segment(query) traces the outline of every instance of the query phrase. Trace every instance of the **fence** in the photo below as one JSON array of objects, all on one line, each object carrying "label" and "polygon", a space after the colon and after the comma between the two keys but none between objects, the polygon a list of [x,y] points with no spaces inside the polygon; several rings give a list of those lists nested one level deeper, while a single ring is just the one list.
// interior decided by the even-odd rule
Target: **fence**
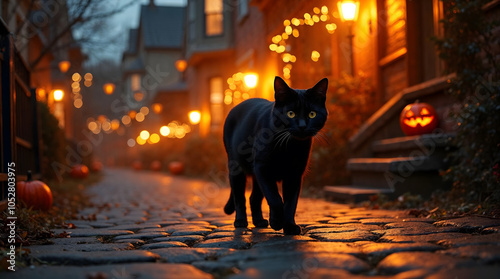
[{"label": "fence", "polygon": [[8,165],[13,162],[15,163],[15,172],[17,180],[24,179],[28,170],[31,170],[35,175],[40,173],[40,143],[39,128],[37,112],[36,92],[30,88],[30,72],[24,61],[15,48],[12,36],[3,21],[0,21],[0,91],[1,101],[0,124],[0,150],[1,154],[0,163],[0,176],[1,190],[0,201],[5,200],[7,195]]}]

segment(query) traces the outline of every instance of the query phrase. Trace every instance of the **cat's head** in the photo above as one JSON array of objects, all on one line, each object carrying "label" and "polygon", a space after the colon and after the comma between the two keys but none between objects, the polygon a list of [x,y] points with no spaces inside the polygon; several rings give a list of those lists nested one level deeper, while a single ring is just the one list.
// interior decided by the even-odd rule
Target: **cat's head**
[{"label": "cat's head", "polygon": [[284,80],[277,76],[274,81],[275,97],[275,103],[273,112],[275,125],[281,128],[280,130],[286,130],[293,138],[301,140],[309,139],[317,134],[324,125],[327,118],[328,112],[325,106],[328,83],[328,79],[324,78],[311,88],[304,90],[290,88]]}]

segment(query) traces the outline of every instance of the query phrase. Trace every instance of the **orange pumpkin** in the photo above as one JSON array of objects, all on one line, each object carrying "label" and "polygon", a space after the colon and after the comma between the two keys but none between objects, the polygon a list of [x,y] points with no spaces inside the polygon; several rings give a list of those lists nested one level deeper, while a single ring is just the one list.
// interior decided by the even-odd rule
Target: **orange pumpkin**
[{"label": "orange pumpkin", "polygon": [[181,162],[177,161],[173,161],[169,163],[168,168],[171,174],[175,175],[179,175],[183,173],[184,169],[184,164]]},{"label": "orange pumpkin", "polygon": [[132,164],[132,168],[135,170],[141,170],[142,168],[142,162],[138,160],[134,161]]},{"label": "orange pumpkin", "polygon": [[82,179],[86,178],[89,174],[89,170],[87,166],[85,165],[80,164],[78,165],[74,165],[71,170],[70,175],[75,178],[79,178]]},{"label": "orange pumpkin", "polygon": [[160,171],[162,167],[161,162],[158,160],[154,160],[150,165],[150,169],[153,171]]},{"label": "orange pumpkin", "polygon": [[19,181],[17,184],[17,195],[19,199],[25,203],[28,207],[32,207],[34,209],[46,211],[50,209],[52,205],[53,200],[52,194],[50,189],[44,182],[36,180],[32,180],[32,176],[30,171],[28,170],[27,181]]},{"label": "orange pumpkin", "polygon": [[434,108],[430,105],[426,103],[421,103],[417,101],[414,103],[406,106],[401,113],[400,118],[400,126],[402,130],[407,136],[427,134],[428,133],[432,133],[436,128],[438,124],[438,120],[436,112]]},{"label": "orange pumpkin", "polygon": [[103,164],[99,161],[96,161],[92,162],[91,166],[91,170],[94,172],[100,172],[102,170],[103,166]]}]

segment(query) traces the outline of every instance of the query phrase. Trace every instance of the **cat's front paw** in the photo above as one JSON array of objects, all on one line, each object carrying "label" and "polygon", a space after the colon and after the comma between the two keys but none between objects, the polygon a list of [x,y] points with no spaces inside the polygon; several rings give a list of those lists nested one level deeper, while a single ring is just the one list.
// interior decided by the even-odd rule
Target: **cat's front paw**
[{"label": "cat's front paw", "polygon": [[283,208],[279,208],[273,209],[271,208],[270,212],[270,216],[269,220],[271,228],[277,231],[282,229],[284,224],[284,220],[283,222],[284,217]]},{"label": "cat's front paw", "polygon": [[283,228],[285,236],[286,235],[300,235],[301,233],[301,227],[295,224],[285,224]]},{"label": "cat's front paw", "polygon": [[256,226],[254,227],[261,228],[267,228],[269,224],[269,222],[265,219],[261,219],[255,220],[254,218],[253,223]]},{"label": "cat's front paw", "polygon": [[236,221],[235,219],[234,226],[236,228],[246,228],[248,225],[248,221],[245,219],[237,219]]}]

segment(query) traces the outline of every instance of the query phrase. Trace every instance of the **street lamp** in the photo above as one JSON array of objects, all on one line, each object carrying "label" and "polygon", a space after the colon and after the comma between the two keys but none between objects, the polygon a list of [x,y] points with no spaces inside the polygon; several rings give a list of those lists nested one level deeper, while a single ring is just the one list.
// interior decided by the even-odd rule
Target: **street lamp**
[{"label": "street lamp", "polygon": [[53,92],[53,96],[55,101],[60,101],[62,100],[64,96],[64,92],[62,90],[58,89]]},{"label": "street lamp", "polygon": [[348,37],[350,48],[350,57],[351,75],[355,76],[354,75],[354,68],[353,45],[353,38],[354,36],[352,32],[352,23],[357,20],[359,11],[359,1],[347,0],[337,2],[340,15],[342,22],[346,22],[348,26]]},{"label": "street lamp", "polygon": [[201,119],[201,115],[200,111],[196,110],[192,110],[194,111],[189,112],[188,116],[189,116],[190,123],[194,125],[199,124]]},{"label": "street lamp", "polygon": [[351,23],[357,20],[359,9],[359,1],[345,0],[344,1],[340,1],[337,3],[342,22],[351,22]]}]

